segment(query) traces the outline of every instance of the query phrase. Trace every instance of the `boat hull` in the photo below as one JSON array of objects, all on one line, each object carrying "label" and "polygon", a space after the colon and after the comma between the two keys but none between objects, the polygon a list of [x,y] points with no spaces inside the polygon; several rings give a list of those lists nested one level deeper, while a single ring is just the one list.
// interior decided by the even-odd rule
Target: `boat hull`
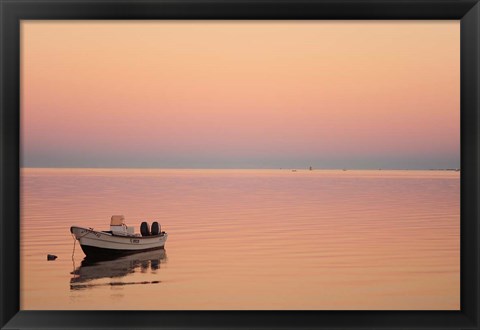
[{"label": "boat hull", "polygon": [[137,253],[164,249],[164,246],[154,247],[146,249],[138,250],[130,250],[124,249],[124,250],[104,248],[80,244],[81,248],[84,253],[88,258],[97,259],[107,259],[120,257]]},{"label": "boat hull", "polygon": [[89,228],[77,227],[71,227],[71,232],[79,242],[83,251],[87,257],[114,257],[159,249],[163,249],[168,236],[166,232],[155,236],[117,236],[107,232],[97,231]]}]

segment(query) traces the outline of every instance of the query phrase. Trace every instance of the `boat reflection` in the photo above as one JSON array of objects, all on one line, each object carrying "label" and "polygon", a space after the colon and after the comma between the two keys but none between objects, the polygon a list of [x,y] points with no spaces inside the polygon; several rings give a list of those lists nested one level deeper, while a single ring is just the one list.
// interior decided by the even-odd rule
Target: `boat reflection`
[{"label": "boat reflection", "polygon": [[[101,260],[84,258],[79,267],[75,267],[71,273],[73,276],[70,281],[70,290],[79,290],[101,286],[117,286],[139,284],[159,284],[160,280],[146,281],[123,281],[121,279],[140,270],[141,273],[147,273],[156,274],[162,263],[166,262],[166,254],[164,249],[153,251],[138,253],[111,260]],[[110,279],[110,281],[99,281],[103,279]]]}]

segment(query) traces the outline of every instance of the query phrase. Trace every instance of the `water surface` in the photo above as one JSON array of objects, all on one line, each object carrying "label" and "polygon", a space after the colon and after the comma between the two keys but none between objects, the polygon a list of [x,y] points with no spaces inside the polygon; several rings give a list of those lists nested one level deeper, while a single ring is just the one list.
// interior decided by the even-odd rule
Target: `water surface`
[{"label": "water surface", "polygon": [[[217,309],[459,309],[460,297],[459,259],[460,227],[460,173],[448,171],[400,171],[212,170],[49,169],[23,169],[21,180],[21,308],[38,310],[51,309],[138,309],[142,310]],[[87,261],[77,242],[72,259],[74,241],[69,232],[71,224],[107,231],[112,214],[125,214],[127,224],[135,226],[138,233],[141,221],[159,221],[169,236],[165,249],[98,263]],[[46,261],[47,253],[58,255],[57,261]]]}]

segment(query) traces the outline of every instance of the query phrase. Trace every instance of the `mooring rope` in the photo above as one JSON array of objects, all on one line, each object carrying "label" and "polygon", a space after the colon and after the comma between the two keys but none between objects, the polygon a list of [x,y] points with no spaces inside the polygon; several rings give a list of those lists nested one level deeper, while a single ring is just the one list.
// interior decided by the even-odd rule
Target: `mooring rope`
[{"label": "mooring rope", "polygon": [[75,272],[76,268],[74,254],[75,253],[76,239],[75,235],[72,232],[71,236],[72,235],[74,242],[72,254],[72,258],[73,268],[72,274],[74,277],[75,279]]},{"label": "mooring rope", "polygon": [[[72,254],[72,261],[74,258],[74,256],[76,244],[77,239],[74,234],[72,232],[71,236],[73,237],[74,242]],[[78,241],[79,240],[85,236],[90,233],[90,231],[86,231],[85,234],[84,234],[78,238]],[[93,228],[90,228],[88,229],[93,230]]]},{"label": "mooring rope", "polygon": [[71,236],[72,235],[74,241],[72,255],[72,261],[74,261],[74,256],[76,244],[76,240],[77,240],[74,234],[72,232]]}]

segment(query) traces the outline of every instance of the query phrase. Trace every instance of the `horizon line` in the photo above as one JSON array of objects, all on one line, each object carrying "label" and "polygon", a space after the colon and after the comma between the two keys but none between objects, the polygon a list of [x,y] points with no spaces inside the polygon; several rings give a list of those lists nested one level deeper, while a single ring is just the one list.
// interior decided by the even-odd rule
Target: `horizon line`
[{"label": "horizon line", "polygon": [[461,167],[455,168],[324,168],[294,167],[257,168],[238,168],[212,167],[208,168],[204,167],[194,167],[190,168],[184,167],[60,167],[49,167],[41,166],[37,167],[27,166],[20,166],[20,169],[100,169],[109,169],[138,170],[209,170],[304,170],[308,171],[321,170],[336,170],[343,171],[354,170],[363,171],[361,170],[370,171],[460,171]]}]

